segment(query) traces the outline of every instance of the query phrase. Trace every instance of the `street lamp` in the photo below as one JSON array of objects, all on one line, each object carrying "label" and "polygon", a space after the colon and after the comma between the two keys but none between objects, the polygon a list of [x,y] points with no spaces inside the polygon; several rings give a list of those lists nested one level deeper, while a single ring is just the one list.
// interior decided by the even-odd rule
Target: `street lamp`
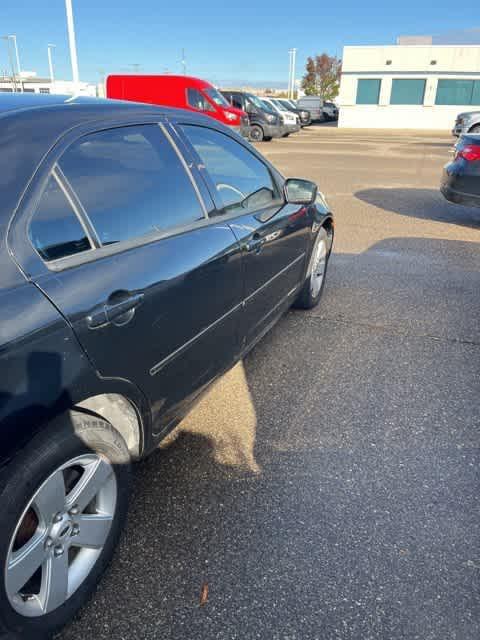
[{"label": "street lamp", "polygon": [[54,44],[49,44],[47,45],[48,57],[49,69],[51,85],[53,90],[54,82],[55,82],[53,65],[52,58],[52,49],[56,47],[56,45]]},{"label": "street lamp", "polygon": [[288,93],[288,99],[294,99],[295,81],[295,72],[296,58],[296,54],[297,48],[293,48],[289,50],[289,70]]},{"label": "street lamp", "polygon": [[16,59],[17,68],[19,77],[21,77],[21,69],[19,57],[17,42],[16,35],[14,34],[7,37],[11,38],[14,44]]},{"label": "street lamp", "polygon": [[77,54],[75,37],[73,13],[72,4],[72,0],[65,0],[69,45],[72,71],[72,75],[74,86],[74,91],[76,94],[79,90],[79,75]]}]

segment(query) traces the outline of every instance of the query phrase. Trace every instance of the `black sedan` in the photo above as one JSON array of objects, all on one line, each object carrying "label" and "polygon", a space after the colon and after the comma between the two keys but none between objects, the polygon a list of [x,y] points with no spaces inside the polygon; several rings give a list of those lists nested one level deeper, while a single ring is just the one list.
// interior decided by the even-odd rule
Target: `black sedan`
[{"label": "black sedan", "polygon": [[0,630],[16,637],[40,640],[65,624],[93,591],[116,546],[126,516],[131,462],[148,454],[182,418],[210,383],[241,358],[292,304],[309,309],[320,301],[333,239],[333,220],[327,204],[313,183],[299,179],[287,180],[246,141],[212,119],[184,111],[131,103],[20,95],[0,97],[0,290],[2,314],[0,322],[0,514]]},{"label": "black sedan", "polygon": [[480,207],[480,135],[472,134],[468,134],[461,137],[455,148],[455,153],[453,161],[447,164],[444,169],[441,186],[441,191],[446,199],[454,203],[470,206],[475,206]]}]

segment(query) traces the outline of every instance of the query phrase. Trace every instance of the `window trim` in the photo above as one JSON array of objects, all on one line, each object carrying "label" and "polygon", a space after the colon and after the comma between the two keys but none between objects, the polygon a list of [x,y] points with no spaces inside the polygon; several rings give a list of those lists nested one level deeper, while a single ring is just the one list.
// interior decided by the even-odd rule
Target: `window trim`
[{"label": "window trim", "polygon": [[[175,125],[175,129],[185,145],[186,145],[194,161],[200,176],[206,185],[216,209],[211,215],[212,219],[220,220],[226,220],[240,217],[243,215],[249,215],[248,211],[243,212],[223,213],[224,205],[220,198],[208,171],[196,151],[193,145],[183,130],[182,126],[193,126],[214,131],[232,140],[241,146],[264,166],[270,175],[272,182],[278,190],[279,197],[266,207],[256,210],[260,212],[266,211],[273,208],[277,210],[285,204],[285,199],[283,193],[283,186],[284,178],[280,179],[280,174],[272,171],[272,167],[258,154],[250,149],[244,143],[229,135],[229,132],[225,132],[210,126],[179,120]],[[255,215],[255,212],[250,212],[251,215]]]},{"label": "window trim", "polygon": [[203,213],[204,218],[208,219],[208,214],[207,209],[199,188],[195,180],[190,167],[188,165],[178,146],[165,125],[162,123],[157,124],[163,132],[166,138],[170,143],[178,157],[186,172],[193,187],[201,206]]},{"label": "window trim", "polygon": [[[145,245],[204,226],[205,221],[209,220],[206,206],[190,169],[180,151],[162,121],[157,120],[156,122],[134,122],[91,129],[69,141],[56,156],[53,165],[47,170],[27,221],[27,237],[35,253],[49,271],[58,271]],[[115,129],[146,125],[157,125],[163,133],[167,141],[172,147],[189,179],[199,203],[203,218],[186,224],[177,225],[164,231],[154,231],[139,237],[126,240],[110,245],[102,245],[93,225],[78,196],[58,164],[62,157],[74,143],[89,135]],[[39,254],[32,241],[29,233],[30,225],[50,177],[54,172],[58,172],[57,177],[60,181],[61,187],[83,227],[92,246],[89,250],[54,260],[47,261]]]},{"label": "window trim", "polygon": [[[78,209],[63,181],[61,169],[59,173],[59,167],[55,164],[48,176],[48,178],[43,186],[41,193],[37,201],[33,214],[30,218],[28,225],[28,240],[41,261],[48,266],[64,259],[72,258],[95,251],[96,247],[94,239],[87,224],[80,214]],[[54,180],[65,197],[70,207],[72,215],[76,217],[82,228],[90,245],[89,249],[83,250],[73,254],[52,260],[47,260],[40,254],[39,250],[35,245],[31,233],[31,229],[32,223],[41,201],[49,183],[51,177]]]},{"label": "window trim", "polygon": [[93,248],[96,249],[100,248],[102,244],[94,227],[89,217],[77,195],[58,163],[55,164],[50,174],[55,176],[61,188],[72,207],[77,217],[82,225]]},{"label": "window trim", "polygon": [[[209,186],[204,176],[196,167],[195,158],[191,151],[191,146],[183,134],[179,125],[184,124],[199,126],[205,126],[186,117],[167,117],[163,114],[138,115],[132,114],[107,118],[101,118],[78,125],[64,134],[54,145],[38,166],[9,221],[6,236],[7,245],[18,267],[27,279],[34,279],[108,257],[177,235],[239,218],[242,214],[237,213],[216,215],[217,202],[212,196]],[[84,136],[101,131],[129,126],[138,126],[146,124],[163,125],[174,141],[180,155],[184,159],[194,184],[199,188],[202,202],[206,205],[206,196],[209,200],[205,218],[185,226],[163,232],[152,232],[151,235],[93,249],[53,261],[47,262],[39,256],[29,239],[29,225],[56,162],[71,145]],[[285,179],[277,169],[271,165],[253,148],[249,148],[248,142],[233,137],[227,132],[220,131],[213,122],[205,127],[227,135],[244,147],[266,166],[282,195]],[[265,220],[271,219],[286,203],[283,199]]]}]

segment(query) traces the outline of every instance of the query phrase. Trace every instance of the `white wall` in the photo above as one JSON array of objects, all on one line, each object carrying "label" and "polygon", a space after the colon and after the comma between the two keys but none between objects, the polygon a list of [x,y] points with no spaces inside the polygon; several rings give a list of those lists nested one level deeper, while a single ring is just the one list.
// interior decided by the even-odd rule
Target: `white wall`
[{"label": "white wall", "polygon": [[[480,106],[468,105],[435,105],[438,78],[480,80],[480,46],[399,46],[393,45],[384,47],[345,47],[339,97],[339,127],[368,128],[430,129],[450,131],[453,127],[457,114],[463,111],[480,110]],[[424,105],[389,105],[393,78],[418,78],[426,80]],[[379,105],[356,105],[357,81],[361,78],[378,78],[382,80]]]},{"label": "white wall", "polygon": [[393,105],[386,107],[377,105],[359,105],[355,106],[340,106],[338,126],[346,128],[371,128],[406,129],[420,129],[452,131],[458,113],[466,111],[480,110],[472,105],[462,106],[444,106],[426,107],[419,105]]}]

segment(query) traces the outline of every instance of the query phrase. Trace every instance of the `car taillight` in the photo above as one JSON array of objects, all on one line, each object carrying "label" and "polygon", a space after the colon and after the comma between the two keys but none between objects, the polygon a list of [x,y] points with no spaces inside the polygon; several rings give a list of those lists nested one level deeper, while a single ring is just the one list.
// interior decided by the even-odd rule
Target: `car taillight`
[{"label": "car taillight", "polygon": [[480,161],[480,145],[469,144],[464,147],[457,152],[457,158],[460,157],[470,162],[476,161]]}]

